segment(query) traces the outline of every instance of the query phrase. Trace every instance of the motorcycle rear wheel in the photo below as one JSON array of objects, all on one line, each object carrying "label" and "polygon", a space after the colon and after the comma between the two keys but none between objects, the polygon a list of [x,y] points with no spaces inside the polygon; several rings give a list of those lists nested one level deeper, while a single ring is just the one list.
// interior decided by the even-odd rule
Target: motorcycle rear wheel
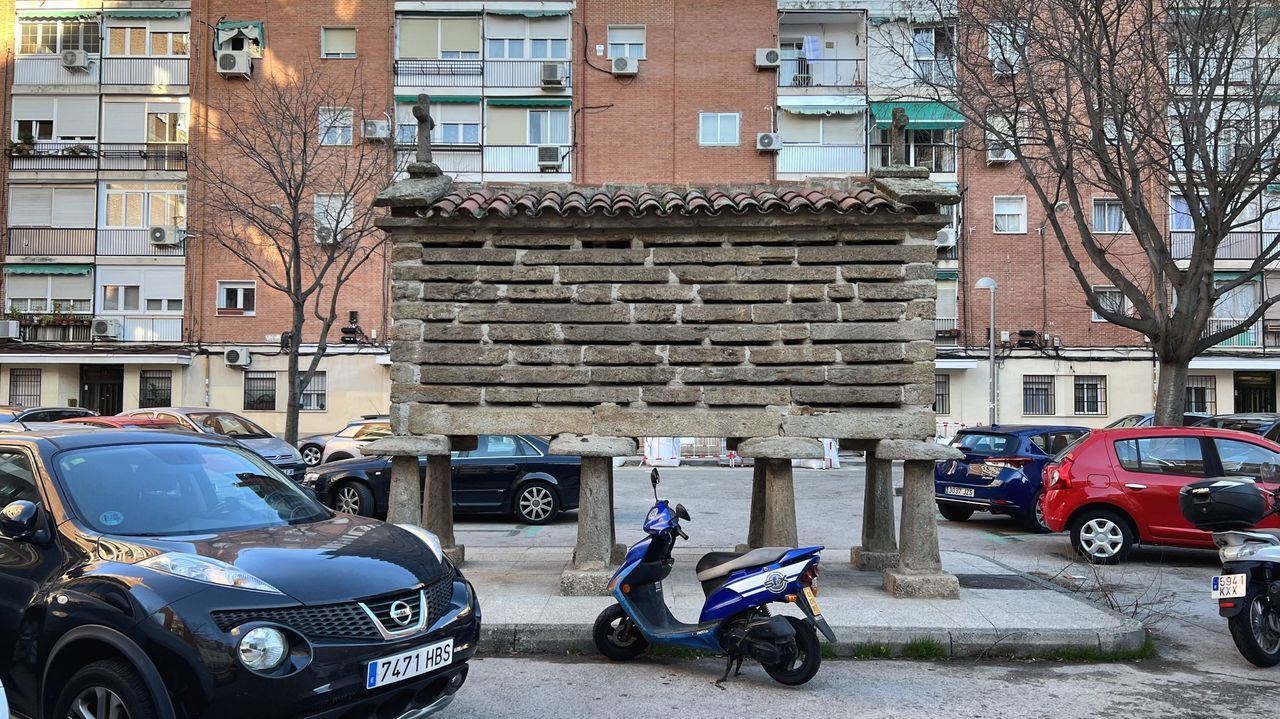
[{"label": "motorcycle rear wheel", "polygon": [[788,664],[762,665],[766,672],[776,681],[785,685],[794,686],[805,684],[815,676],[821,665],[821,646],[816,630],[807,621],[791,616],[787,616],[795,631],[796,653]]},{"label": "motorcycle rear wheel", "polygon": [[600,653],[609,659],[617,661],[625,661],[635,659],[647,649],[648,643],[634,622],[619,604],[615,604],[602,611],[595,621],[593,628],[593,640]]},{"label": "motorcycle rear wheel", "polygon": [[1268,668],[1280,664],[1280,609],[1272,605],[1263,592],[1257,589],[1249,589],[1244,600],[1244,607],[1240,612],[1228,620],[1229,629],[1238,650],[1249,662],[1259,667]]}]

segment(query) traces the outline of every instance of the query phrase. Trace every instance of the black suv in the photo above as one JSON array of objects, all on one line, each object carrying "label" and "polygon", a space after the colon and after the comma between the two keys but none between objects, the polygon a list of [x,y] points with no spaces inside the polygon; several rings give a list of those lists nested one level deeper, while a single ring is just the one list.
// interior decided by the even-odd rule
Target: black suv
[{"label": "black suv", "polygon": [[428,532],[330,512],[256,454],[217,436],[124,429],[89,430],[72,428],[0,436],[0,675],[13,711],[26,717],[116,719],[426,717],[447,705],[463,682],[479,636],[480,614],[472,587],[442,553],[437,537]]}]

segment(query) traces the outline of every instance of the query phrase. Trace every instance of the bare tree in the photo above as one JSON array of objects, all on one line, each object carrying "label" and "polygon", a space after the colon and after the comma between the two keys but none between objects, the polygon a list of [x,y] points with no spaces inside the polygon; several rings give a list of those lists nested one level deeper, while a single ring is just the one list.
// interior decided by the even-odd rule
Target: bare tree
[{"label": "bare tree", "polygon": [[[1109,322],[1146,335],[1160,362],[1156,412],[1161,424],[1181,424],[1188,364],[1197,354],[1254,327],[1280,296],[1253,298],[1260,275],[1280,254],[1276,233],[1263,231],[1280,205],[1266,194],[1267,184],[1277,181],[1277,97],[1280,93],[1280,3],[1275,0],[1068,0],[920,0],[903,14],[954,18],[955,73],[923,72],[903,43],[894,43],[909,71],[903,94],[953,102],[966,119],[963,143],[981,152],[976,161],[1011,161],[1045,213],[1046,221],[1091,309]],[[1123,218],[1123,234],[1095,232],[1093,199],[1115,197]],[[1215,259],[1237,259],[1237,276],[1215,276]],[[1102,283],[1116,287],[1124,301],[1094,288]]]},{"label": "bare tree", "polygon": [[[206,188],[198,239],[215,243],[251,270],[263,286],[285,295],[291,309],[281,347],[288,357],[287,441],[296,443],[301,398],[327,351],[329,332],[340,317],[339,301],[350,280],[370,261],[383,255],[385,242],[374,222],[379,213],[372,209],[372,197],[391,182],[392,152],[386,143],[364,142],[354,136],[353,126],[363,115],[382,116],[386,109],[368,106],[359,67],[346,77],[325,71],[313,64],[232,86],[222,101],[210,101],[207,145],[192,158],[192,176]],[[301,359],[303,340],[315,337],[316,348],[303,368]]]}]

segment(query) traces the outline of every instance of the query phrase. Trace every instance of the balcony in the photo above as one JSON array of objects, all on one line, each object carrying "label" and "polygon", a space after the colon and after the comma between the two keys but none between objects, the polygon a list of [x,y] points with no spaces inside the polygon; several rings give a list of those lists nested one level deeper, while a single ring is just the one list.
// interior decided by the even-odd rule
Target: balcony
[{"label": "balcony", "polygon": [[185,244],[169,245],[154,245],[150,242],[149,229],[97,229],[96,254],[100,256],[185,256]]},{"label": "balcony", "polygon": [[100,170],[125,171],[156,171],[185,172],[187,168],[187,145],[171,143],[106,143],[84,142],[42,142],[12,147],[8,150],[10,169],[16,171],[81,171],[92,172]]},{"label": "balcony", "polygon": [[21,340],[28,342],[91,342],[91,326],[93,318],[92,314],[50,313],[23,313],[18,316]]},{"label": "balcony", "polygon": [[783,144],[778,154],[776,170],[778,174],[834,175],[866,174],[866,147],[859,145],[793,145]]},{"label": "balcony", "polygon": [[410,59],[395,61],[396,85],[401,87],[518,88],[543,88],[543,67],[548,64],[558,66],[563,85],[551,85],[547,89],[568,89],[571,85],[572,62],[567,60],[457,60]]},{"label": "balcony", "polygon": [[958,344],[960,335],[960,331],[958,325],[958,318],[937,318],[934,320],[935,330],[935,344],[942,346],[954,346]]},{"label": "balcony", "polygon": [[102,59],[101,85],[137,85],[155,87],[184,86],[189,84],[189,61],[187,57],[106,57]]},{"label": "balcony", "polygon": [[61,55],[52,54],[48,55],[26,55],[17,57],[15,61],[14,85],[95,85],[99,83],[101,60],[96,56],[90,56],[88,69],[71,70],[63,67]]},{"label": "balcony", "polygon": [[[1262,346],[1262,330],[1261,323],[1256,323],[1238,334],[1218,343],[1215,347],[1224,348],[1256,348]],[[1210,318],[1202,336],[1206,337],[1212,334],[1235,326],[1244,321],[1244,318]]]},{"label": "balcony", "polygon": [[[571,146],[559,146],[560,166],[558,170],[541,168],[538,161],[538,146],[532,145],[432,145],[433,160],[447,175],[469,175],[476,178],[485,173],[528,174],[538,175],[544,173],[567,173],[571,171]],[[396,166],[401,170],[413,161],[414,146],[400,143],[397,148]]]},{"label": "balcony", "polygon": [[866,86],[865,61],[858,59],[816,59],[793,58],[782,60],[777,75],[778,88],[861,88]]},{"label": "balcony", "polygon": [[169,317],[141,315],[120,315],[103,315],[104,317],[117,319],[122,321],[122,328],[119,342],[182,342],[183,326],[183,320],[181,316],[173,316]]},{"label": "balcony", "polygon": [[1176,52],[1168,54],[1168,76],[1170,85],[1185,87],[1197,82],[1202,86],[1248,85],[1273,86],[1280,82],[1280,57],[1227,57],[1196,60],[1179,56]]},{"label": "balcony", "polygon": [[[444,173],[455,177],[471,175],[477,180],[483,171],[483,154],[481,145],[433,145],[432,150],[432,159],[441,168]],[[396,146],[396,168],[402,172],[413,159],[416,148],[412,144],[402,143]]]},{"label": "balcony", "polygon": [[[1242,260],[1251,261],[1258,257],[1262,249],[1263,234],[1259,232],[1229,232],[1217,248],[1216,260]],[[1175,260],[1186,260],[1190,259],[1194,243],[1195,231],[1170,231],[1170,250]],[[1274,236],[1268,236],[1267,243],[1274,241]]]},{"label": "balcony", "polygon": [[8,256],[86,256],[95,254],[95,243],[96,229],[90,228],[9,227],[8,232]]}]

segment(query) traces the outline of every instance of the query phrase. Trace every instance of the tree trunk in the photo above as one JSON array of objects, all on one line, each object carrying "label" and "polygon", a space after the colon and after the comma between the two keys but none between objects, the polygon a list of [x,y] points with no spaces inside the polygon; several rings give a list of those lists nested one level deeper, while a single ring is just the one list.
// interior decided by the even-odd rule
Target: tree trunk
[{"label": "tree trunk", "polygon": [[1157,387],[1154,424],[1158,426],[1182,426],[1185,409],[1186,383],[1190,358],[1170,357],[1160,357]]},{"label": "tree trunk", "polygon": [[295,303],[293,310],[292,333],[288,346],[288,355],[287,376],[288,392],[286,412],[285,441],[292,445],[296,445],[299,433],[300,398],[301,393],[300,382],[300,349],[305,318],[304,307],[299,303]]}]

